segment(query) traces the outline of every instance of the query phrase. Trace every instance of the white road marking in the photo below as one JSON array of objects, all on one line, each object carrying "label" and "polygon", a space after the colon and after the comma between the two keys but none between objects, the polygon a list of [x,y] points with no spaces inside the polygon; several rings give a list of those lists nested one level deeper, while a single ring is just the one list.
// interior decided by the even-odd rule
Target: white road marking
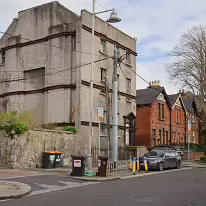
[{"label": "white road marking", "polygon": [[168,170],[160,172],[159,171],[157,172],[151,172],[142,174],[138,174],[138,172],[136,175],[124,176],[119,179],[127,179],[140,177],[145,176],[151,175],[162,174],[172,172],[176,172],[184,170],[189,170],[193,168],[182,168],[180,169],[172,170]]},{"label": "white road marking", "polygon": [[[28,195],[26,196],[31,196],[47,193],[58,191],[60,191],[72,188],[78,187],[85,186],[93,184],[96,184],[100,182],[88,182],[84,183],[68,182],[64,182],[68,185],[64,186],[50,185],[46,185],[42,184],[42,185],[45,189],[47,186],[47,189],[40,190],[34,191]],[[41,186],[41,184],[39,184],[37,185]]]}]

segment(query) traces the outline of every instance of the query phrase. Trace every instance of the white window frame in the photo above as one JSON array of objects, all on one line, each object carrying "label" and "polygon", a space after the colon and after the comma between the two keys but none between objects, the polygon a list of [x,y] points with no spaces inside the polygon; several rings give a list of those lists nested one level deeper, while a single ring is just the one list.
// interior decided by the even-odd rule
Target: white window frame
[{"label": "white window frame", "polygon": [[127,94],[131,94],[131,79],[130,78],[126,78],[126,92]]},{"label": "white window frame", "polygon": [[[102,68],[100,68],[100,73],[101,71],[100,76],[100,78],[102,82],[105,82],[106,74],[106,69]],[[104,75],[103,73],[104,71]]]}]

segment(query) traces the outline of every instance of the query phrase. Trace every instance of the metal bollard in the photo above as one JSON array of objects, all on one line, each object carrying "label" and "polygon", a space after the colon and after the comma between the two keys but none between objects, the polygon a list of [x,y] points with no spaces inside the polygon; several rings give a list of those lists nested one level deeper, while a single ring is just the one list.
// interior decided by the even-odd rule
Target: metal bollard
[{"label": "metal bollard", "polygon": [[133,157],[133,175],[137,174],[136,173],[136,157]]},{"label": "metal bollard", "polygon": [[140,157],[138,157],[137,160],[137,169],[139,173],[140,171]]},{"label": "metal bollard", "polygon": [[132,156],[130,156],[130,162],[129,167],[131,171],[132,169],[132,162],[133,164]]},{"label": "metal bollard", "polygon": [[148,166],[146,158],[144,160],[145,170],[147,174],[148,172]]}]

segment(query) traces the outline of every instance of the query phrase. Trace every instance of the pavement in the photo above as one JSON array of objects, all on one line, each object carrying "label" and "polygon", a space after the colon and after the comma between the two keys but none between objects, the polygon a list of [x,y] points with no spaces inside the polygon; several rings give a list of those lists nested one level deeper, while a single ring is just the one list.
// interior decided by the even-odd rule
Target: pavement
[{"label": "pavement", "polygon": [[31,187],[28,185],[23,183],[11,181],[0,181],[0,200],[5,199],[20,198],[31,193]]},{"label": "pavement", "polygon": [[71,177],[52,175],[41,175],[15,178],[11,181],[18,181],[30,185],[32,189],[32,193],[19,199],[15,199],[8,201],[1,201],[0,206],[43,206],[47,205],[54,206],[58,205],[65,206],[71,205],[72,206],[141,206],[146,206],[150,205],[155,206],[206,206],[206,198],[205,194],[206,188],[206,168],[188,167],[176,170],[168,170],[161,172],[148,173],[149,175],[145,174],[136,178],[97,183],[99,182],[86,182],[79,180],[72,179]]}]

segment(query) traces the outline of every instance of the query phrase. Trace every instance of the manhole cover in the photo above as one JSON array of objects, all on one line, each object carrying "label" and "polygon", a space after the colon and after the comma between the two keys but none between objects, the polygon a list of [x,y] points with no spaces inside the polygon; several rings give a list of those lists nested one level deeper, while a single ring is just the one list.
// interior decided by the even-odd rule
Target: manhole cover
[{"label": "manhole cover", "polygon": [[149,197],[139,197],[133,196],[132,199],[137,202],[148,202],[146,203],[152,202],[158,199],[159,198]]}]

